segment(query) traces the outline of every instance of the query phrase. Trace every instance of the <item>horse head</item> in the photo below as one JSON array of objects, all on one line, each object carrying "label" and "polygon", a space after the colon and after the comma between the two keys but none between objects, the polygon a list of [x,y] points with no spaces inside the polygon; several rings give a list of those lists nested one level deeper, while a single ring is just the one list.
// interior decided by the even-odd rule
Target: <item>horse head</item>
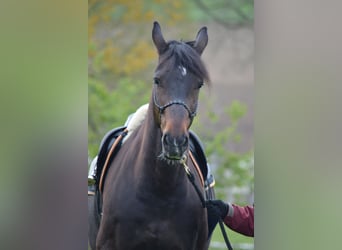
[{"label": "horse head", "polygon": [[153,92],[154,114],[155,121],[160,127],[162,134],[162,149],[161,158],[168,160],[172,163],[180,161],[185,155],[188,148],[189,133],[188,131],[197,112],[197,107],[199,91],[205,82],[209,82],[209,77],[206,69],[200,57],[208,42],[207,27],[200,28],[195,40],[186,42],[182,41],[165,41],[161,31],[160,25],[155,21],[152,32],[152,38],[159,55],[158,65],[155,70]]}]

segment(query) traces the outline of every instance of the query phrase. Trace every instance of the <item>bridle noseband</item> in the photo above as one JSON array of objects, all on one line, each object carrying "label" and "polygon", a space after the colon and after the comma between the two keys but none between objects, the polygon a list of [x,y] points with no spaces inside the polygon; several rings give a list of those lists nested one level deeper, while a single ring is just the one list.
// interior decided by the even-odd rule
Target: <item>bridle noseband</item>
[{"label": "bridle noseband", "polygon": [[156,92],[154,89],[153,94],[153,99],[155,107],[158,108],[160,118],[161,116],[165,110],[167,108],[173,105],[180,105],[184,107],[187,111],[189,115],[189,117],[192,123],[193,118],[197,115],[197,102],[196,104],[195,111],[191,111],[189,107],[188,107],[186,103],[180,100],[174,100],[169,102],[164,105],[159,105],[157,99],[155,91]]}]

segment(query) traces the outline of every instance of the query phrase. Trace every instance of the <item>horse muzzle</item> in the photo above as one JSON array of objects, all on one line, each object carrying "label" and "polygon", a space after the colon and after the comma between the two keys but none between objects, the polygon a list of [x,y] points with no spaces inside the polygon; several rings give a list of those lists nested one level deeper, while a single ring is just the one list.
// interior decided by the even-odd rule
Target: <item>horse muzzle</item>
[{"label": "horse muzzle", "polygon": [[162,147],[163,155],[166,159],[178,161],[181,160],[188,148],[188,142],[189,140],[187,135],[183,135],[174,137],[169,134],[164,134],[162,137]]}]

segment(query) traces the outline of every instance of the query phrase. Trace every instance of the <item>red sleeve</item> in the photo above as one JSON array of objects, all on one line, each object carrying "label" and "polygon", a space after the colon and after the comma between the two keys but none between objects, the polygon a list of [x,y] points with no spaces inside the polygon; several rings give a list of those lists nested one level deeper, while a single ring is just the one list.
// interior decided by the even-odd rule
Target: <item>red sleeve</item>
[{"label": "red sleeve", "polygon": [[232,217],[231,217],[227,215],[224,220],[224,223],[231,229],[237,232],[247,236],[254,237],[254,207],[250,206],[246,206],[242,207],[232,204],[234,210],[233,213]]}]

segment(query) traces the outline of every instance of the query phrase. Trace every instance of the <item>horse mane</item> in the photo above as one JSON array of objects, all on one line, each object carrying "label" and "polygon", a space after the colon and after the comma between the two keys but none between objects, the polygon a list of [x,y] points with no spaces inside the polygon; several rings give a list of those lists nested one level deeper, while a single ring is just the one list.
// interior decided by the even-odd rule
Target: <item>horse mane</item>
[{"label": "horse mane", "polygon": [[193,47],[195,41],[187,41],[189,42],[171,40],[167,44],[167,49],[160,57],[159,64],[157,67],[156,71],[162,71],[168,69],[178,67],[180,64],[188,69],[191,72],[202,79],[208,84],[210,84],[210,78],[207,70],[200,56],[197,51]]}]

